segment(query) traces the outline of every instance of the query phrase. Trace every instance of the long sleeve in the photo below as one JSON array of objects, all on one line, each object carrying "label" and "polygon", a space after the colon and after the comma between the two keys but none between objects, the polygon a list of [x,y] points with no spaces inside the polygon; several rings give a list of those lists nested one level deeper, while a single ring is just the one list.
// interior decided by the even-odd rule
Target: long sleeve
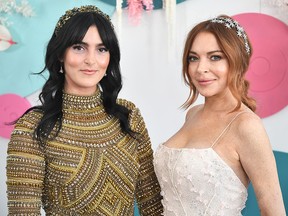
[{"label": "long sleeve", "polygon": [[132,111],[131,117],[133,126],[132,129],[140,134],[140,141],[138,147],[138,157],[140,165],[139,176],[137,183],[136,190],[136,198],[140,213],[143,216],[157,216],[162,214],[163,208],[161,201],[162,197],[160,194],[161,190],[154,170],[153,161],[153,151],[152,151],[150,138],[143,119],[138,108],[137,108]]},{"label": "long sleeve", "polygon": [[33,112],[28,114],[18,121],[12,134],[11,139],[8,145],[8,151],[6,171],[7,179],[7,183],[8,211],[8,215],[12,215],[31,216],[40,215],[41,201],[42,192],[45,168],[44,155],[40,148],[39,144],[32,138],[33,131],[35,127],[35,122],[38,123],[39,114]]}]

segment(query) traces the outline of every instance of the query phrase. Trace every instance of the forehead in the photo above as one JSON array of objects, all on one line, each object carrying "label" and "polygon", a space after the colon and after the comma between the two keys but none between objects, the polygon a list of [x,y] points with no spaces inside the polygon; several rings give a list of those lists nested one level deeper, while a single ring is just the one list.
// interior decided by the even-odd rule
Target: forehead
[{"label": "forehead", "polygon": [[192,43],[191,50],[196,52],[199,51],[205,50],[207,51],[216,50],[220,50],[220,47],[218,43],[217,39],[214,34],[213,34],[209,32],[200,32],[194,39],[194,40]]},{"label": "forehead", "polygon": [[102,42],[102,40],[99,34],[99,32],[96,26],[94,25],[92,26],[90,26],[87,31],[82,41],[84,42],[91,43],[97,43]]}]

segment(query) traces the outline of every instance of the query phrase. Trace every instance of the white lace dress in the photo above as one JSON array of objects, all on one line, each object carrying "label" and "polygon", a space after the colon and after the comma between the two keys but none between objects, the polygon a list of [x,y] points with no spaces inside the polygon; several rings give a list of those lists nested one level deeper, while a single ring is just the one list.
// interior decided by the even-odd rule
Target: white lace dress
[{"label": "white lace dress", "polygon": [[[163,198],[162,203],[164,207],[164,215],[167,216],[228,216],[239,216],[246,203],[248,193],[246,188],[234,172],[220,157],[212,148],[214,144],[209,148],[202,149],[182,148],[170,148],[161,143],[158,147],[154,155],[154,163],[156,174],[160,184]],[[216,142],[228,128],[229,124],[215,141]]]}]

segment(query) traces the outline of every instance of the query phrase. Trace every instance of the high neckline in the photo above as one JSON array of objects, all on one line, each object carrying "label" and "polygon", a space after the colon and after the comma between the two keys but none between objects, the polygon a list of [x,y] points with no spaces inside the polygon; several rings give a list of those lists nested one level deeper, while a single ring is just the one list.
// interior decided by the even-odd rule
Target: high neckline
[{"label": "high neckline", "polygon": [[102,93],[98,88],[94,94],[89,96],[83,96],[71,94],[64,92],[63,93],[63,109],[90,109],[98,106],[102,104]]}]

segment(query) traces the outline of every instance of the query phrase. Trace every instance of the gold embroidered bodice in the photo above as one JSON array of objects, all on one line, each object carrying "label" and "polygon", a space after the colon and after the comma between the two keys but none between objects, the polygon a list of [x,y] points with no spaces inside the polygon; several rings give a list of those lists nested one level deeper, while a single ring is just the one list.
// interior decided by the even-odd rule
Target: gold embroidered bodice
[{"label": "gold embroidered bodice", "polygon": [[133,216],[134,199],[136,199],[141,215],[161,215],[162,209],[160,190],[154,171],[152,160],[153,154],[150,139],[141,114],[134,104],[121,98],[116,102],[130,109],[129,122],[132,130],[141,134],[141,141],[121,132],[119,121],[105,112],[101,98],[100,90],[94,96],[76,96],[63,93],[63,123],[62,128],[56,138],[47,142],[45,148],[41,148],[32,135],[37,123],[42,116],[41,112],[31,111],[18,121],[13,132],[8,146],[7,167],[7,191],[9,215],[40,215],[40,208],[43,207],[47,215],[59,215],[63,216],[74,215]]}]

